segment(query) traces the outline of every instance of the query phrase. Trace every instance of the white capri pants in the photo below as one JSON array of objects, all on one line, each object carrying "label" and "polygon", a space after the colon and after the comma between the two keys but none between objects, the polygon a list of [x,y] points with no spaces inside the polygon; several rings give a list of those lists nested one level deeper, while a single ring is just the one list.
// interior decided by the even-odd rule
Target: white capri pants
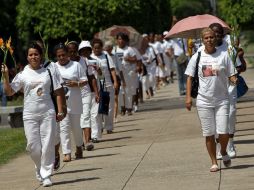
[{"label": "white capri pants", "polygon": [[51,113],[50,111],[40,115],[32,115],[31,117],[27,117],[23,119],[24,121],[24,128],[25,134],[27,141],[27,145],[26,150],[29,152],[32,159],[34,161],[36,170],[39,171],[42,178],[46,178],[50,176],[51,176],[53,169],[55,158],[55,148],[54,143],[56,123],[56,117],[55,113]]},{"label": "white capri pants", "polygon": [[71,132],[72,132],[76,146],[79,147],[83,145],[83,135],[82,130],[80,126],[80,115],[82,114],[72,114],[68,113],[64,119],[60,122],[58,123],[57,130],[56,139],[58,139],[57,141],[59,142],[59,137],[60,139],[60,140],[62,148],[62,153],[65,154],[70,154],[71,152]]},{"label": "white capri pants", "polygon": [[148,91],[150,86],[149,85],[149,77],[148,79],[149,75],[148,74],[144,76],[143,75],[141,81],[142,79],[142,84],[143,90],[144,92]]},{"label": "white capri pants", "polygon": [[[98,114],[97,119],[98,129],[100,134],[102,127],[103,129],[103,120],[104,122],[104,128],[107,130],[113,130],[113,124],[114,102],[115,102],[114,100],[115,92],[113,86],[109,86],[111,87],[106,87],[106,89],[109,93],[110,91],[110,95],[109,110],[108,115]],[[100,139],[101,135],[101,133],[99,136]]]},{"label": "white capri pants", "polygon": [[228,134],[228,127],[229,105],[227,104],[223,105],[220,105],[220,106],[204,108],[205,107],[197,107],[198,114],[201,124],[203,135],[204,136],[212,136],[218,134]]},{"label": "white capri pants", "polygon": [[89,93],[84,97],[82,97],[83,109],[83,114],[81,114],[81,120],[80,118],[81,128],[91,128],[91,138],[99,138],[100,135],[97,123],[98,109],[98,103],[96,103],[95,98],[95,94],[93,93]]}]

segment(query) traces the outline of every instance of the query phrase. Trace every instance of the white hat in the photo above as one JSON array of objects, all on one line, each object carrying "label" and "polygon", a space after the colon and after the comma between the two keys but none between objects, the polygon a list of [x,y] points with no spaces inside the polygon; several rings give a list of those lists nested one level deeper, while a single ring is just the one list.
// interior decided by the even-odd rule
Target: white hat
[{"label": "white hat", "polygon": [[163,34],[165,37],[168,33],[168,31],[164,31]]},{"label": "white hat", "polygon": [[143,34],[142,35],[143,38],[149,36],[145,33]]},{"label": "white hat", "polygon": [[78,51],[82,49],[83,48],[88,47],[92,49],[92,47],[89,41],[81,41],[80,45],[79,43]]}]

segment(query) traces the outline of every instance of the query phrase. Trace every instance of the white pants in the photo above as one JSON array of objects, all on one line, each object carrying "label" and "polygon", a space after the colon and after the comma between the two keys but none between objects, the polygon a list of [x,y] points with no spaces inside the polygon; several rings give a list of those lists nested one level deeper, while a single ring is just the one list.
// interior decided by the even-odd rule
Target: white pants
[{"label": "white pants", "polygon": [[203,136],[210,136],[218,134],[227,134],[228,132],[229,105],[227,104],[225,105],[224,105],[213,107],[203,108],[205,107],[197,107],[198,115],[201,123],[203,134]]},{"label": "white pants", "polygon": [[80,114],[72,114],[68,113],[64,119],[60,122],[59,123],[57,129],[58,130],[56,136],[57,140],[58,139],[60,138],[62,149],[62,153],[65,154],[70,154],[71,152],[71,132],[72,132],[76,146],[78,147],[82,146],[83,142],[83,135],[82,130],[80,126]]},{"label": "white pants", "polygon": [[91,128],[91,138],[99,138],[99,132],[97,123],[98,109],[98,103],[96,103],[95,98],[95,97],[94,93],[89,93],[84,97],[82,98],[83,108],[83,114],[81,114],[81,118],[80,122],[81,124],[81,128]]},{"label": "white pants", "polygon": [[229,89],[229,104],[230,102],[229,109],[229,123],[228,121],[229,134],[234,134],[235,132],[236,116],[236,111],[237,95],[237,91],[236,87],[232,86],[230,86]]},{"label": "white pants", "polygon": [[31,116],[31,118],[28,117],[24,118],[24,128],[27,141],[27,146],[26,148],[35,164],[36,169],[39,171],[42,178],[46,178],[50,176],[52,174],[55,157],[54,139],[55,135],[56,121],[55,114],[53,114],[48,112],[42,115],[35,115]]},{"label": "white pants", "polygon": [[149,78],[148,74],[144,76],[142,76],[142,83],[143,91],[145,92],[149,90],[149,80],[148,76]]},{"label": "white pants", "polygon": [[[107,87],[106,89],[110,94],[109,110],[108,115],[98,114],[97,119],[98,128],[99,132],[100,132],[103,127],[103,120],[104,122],[104,128],[107,130],[113,130],[113,123],[114,107],[114,95],[115,97],[114,92],[115,94],[114,89],[111,85],[110,87]],[[101,136],[100,134],[99,138]]]}]

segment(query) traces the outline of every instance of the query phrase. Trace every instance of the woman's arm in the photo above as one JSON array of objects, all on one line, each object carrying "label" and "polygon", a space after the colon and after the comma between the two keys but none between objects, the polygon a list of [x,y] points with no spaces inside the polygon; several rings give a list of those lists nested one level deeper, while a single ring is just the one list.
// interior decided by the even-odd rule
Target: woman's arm
[{"label": "woman's arm", "polygon": [[116,75],[115,68],[112,68],[110,69],[113,80],[114,85],[113,83],[114,86],[114,89],[117,90],[118,88],[118,83]]},{"label": "woman's arm", "polygon": [[91,81],[92,79],[92,87],[94,91],[95,95],[95,99],[98,104],[99,102],[99,97],[100,99],[99,94],[97,83],[97,81],[94,75],[90,75],[89,76]]},{"label": "woman's arm", "polygon": [[7,96],[11,96],[15,94],[15,92],[11,87],[9,81],[9,76],[8,71],[9,73],[7,66],[3,64],[2,63],[2,68],[1,68],[3,80],[4,89],[5,93]]},{"label": "woman's arm", "polygon": [[187,110],[190,111],[192,106],[192,103],[191,90],[192,76],[188,76],[187,78],[186,89],[186,102],[185,102]]},{"label": "woman's arm", "polygon": [[71,87],[81,87],[85,86],[88,82],[88,81],[81,80],[81,81],[68,80],[67,82],[66,80],[66,84],[65,82],[66,86]]},{"label": "woman's arm", "polygon": [[57,116],[57,120],[58,122],[64,119],[67,113],[66,99],[65,96],[63,87],[60,88],[54,91],[55,97],[56,97],[57,105],[58,112]]}]

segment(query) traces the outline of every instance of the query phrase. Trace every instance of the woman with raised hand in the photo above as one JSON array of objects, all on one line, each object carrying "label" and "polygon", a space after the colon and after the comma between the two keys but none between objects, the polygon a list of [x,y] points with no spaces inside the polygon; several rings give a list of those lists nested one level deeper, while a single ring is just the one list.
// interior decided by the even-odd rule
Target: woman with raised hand
[{"label": "woman with raised hand", "polygon": [[[8,68],[4,65],[2,65],[2,70],[4,78],[4,88],[8,96],[11,96],[19,90],[23,89],[24,95],[24,108],[23,112],[24,128],[27,141],[27,148],[33,161],[34,161],[36,170],[36,178],[43,183],[43,186],[51,186],[52,184],[50,177],[53,170],[55,158],[55,153],[54,149],[55,141],[56,119],[60,121],[64,119],[63,107],[58,97],[57,102],[58,114],[56,114],[53,102],[51,98],[51,81],[49,72],[46,68],[42,67],[42,56],[43,52],[41,47],[36,42],[29,45],[27,52],[27,56],[28,66],[25,67],[23,71],[17,74],[11,83],[9,83]],[[51,73],[55,96],[60,96],[59,90],[62,87],[60,81]]]},{"label": "woman with raised hand", "polygon": [[219,169],[216,157],[216,149],[215,134],[219,134],[219,140],[221,144],[221,154],[225,167],[229,167],[231,164],[231,160],[227,153],[226,149],[229,138],[228,126],[229,102],[229,94],[227,89],[228,81],[229,79],[232,84],[236,85],[237,79],[235,75],[236,71],[227,53],[220,50],[221,49],[216,49],[216,42],[215,33],[209,28],[205,28],[202,32],[202,38],[205,48],[199,53],[194,54],[190,60],[185,73],[188,76],[187,81],[186,108],[190,111],[192,106],[191,87],[192,80],[195,74],[196,62],[199,54],[200,58],[198,66],[199,87],[196,104],[199,118],[202,126],[203,135],[206,139],[206,145],[212,164],[209,172],[217,172]]},{"label": "woman with raised hand", "polygon": [[68,52],[66,46],[61,43],[56,45],[54,49],[57,60],[56,65],[64,81],[64,87],[67,105],[67,114],[65,119],[60,122],[59,132],[56,138],[59,139],[59,135],[60,133],[60,138],[62,149],[64,155],[63,162],[67,162],[71,161],[71,139],[70,135],[72,130],[76,147],[76,151],[75,156],[77,160],[83,157],[83,153],[82,146],[83,145],[82,130],[80,126],[80,117],[83,111],[82,103],[81,92],[80,88],[87,84],[87,77],[82,67],[79,63],[75,61],[71,61],[68,56]]}]

